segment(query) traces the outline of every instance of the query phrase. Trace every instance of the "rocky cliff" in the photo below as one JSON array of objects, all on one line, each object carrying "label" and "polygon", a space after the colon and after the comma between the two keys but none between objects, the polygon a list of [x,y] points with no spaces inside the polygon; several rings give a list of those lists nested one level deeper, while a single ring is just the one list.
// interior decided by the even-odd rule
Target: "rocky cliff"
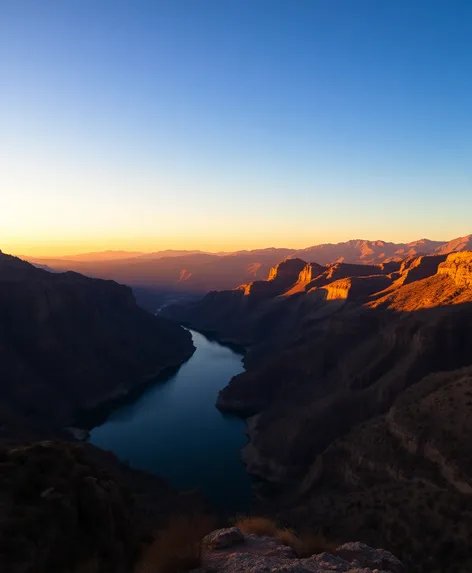
[{"label": "rocky cliff", "polygon": [[131,289],[113,282],[88,278],[72,272],[53,274],[35,267],[17,258],[0,253],[0,435],[7,436],[17,433],[36,436],[42,434],[54,434],[63,426],[71,424],[77,411],[94,407],[103,402],[122,395],[138,385],[180,364],[191,355],[194,349],[189,333],[174,323],[151,315],[137,307]]},{"label": "rocky cliff", "polygon": [[418,571],[463,571],[472,567],[466,539],[472,532],[472,523],[467,507],[472,479],[472,468],[468,454],[471,381],[467,368],[472,367],[472,252],[409,258],[404,261],[375,266],[367,271],[350,265],[330,266],[299,290],[293,288],[248,307],[244,297],[220,292],[181,309],[169,309],[198,327],[202,321],[215,332],[249,345],[246,357],[247,371],[233,379],[220,393],[216,405],[222,410],[248,416],[249,443],[242,454],[249,470],[273,484],[257,490],[263,509],[286,518],[289,523],[324,528],[328,534],[340,539],[359,538],[374,545],[385,545]]},{"label": "rocky cliff", "polygon": [[472,288],[472,256],[470,252],[464,252],[462,253],[457,253],[448,255],[446,260],[439,265],[438,270],[438,274],[444,274],[453,279],[455,284],[458,289],[468,288]]}]

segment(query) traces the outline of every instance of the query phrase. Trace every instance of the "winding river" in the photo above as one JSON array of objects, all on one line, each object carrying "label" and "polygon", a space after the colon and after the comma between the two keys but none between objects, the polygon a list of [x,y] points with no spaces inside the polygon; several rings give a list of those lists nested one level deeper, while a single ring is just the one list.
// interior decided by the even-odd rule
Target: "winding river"
[{"label": "winding river", "polygon": [[90,434],[90,441],[101,448],[113,451],[119,458],[134,467],[165,477],[178,489],[200,488],[217,509],[229,513],[243,512],[249,510],[250,498],[250,481],[240,457],[240,450],[246,442],[245,427],[243,420],[220,413],[215,406],[218,391],[226,385],[232,377],[243,371],[242,355],[229,348],[207,338],[198,332],[191,331],[196,349],[195,353],[172,377],[149,388],[135,401],[115,409],[103,424],[94,428]]}]

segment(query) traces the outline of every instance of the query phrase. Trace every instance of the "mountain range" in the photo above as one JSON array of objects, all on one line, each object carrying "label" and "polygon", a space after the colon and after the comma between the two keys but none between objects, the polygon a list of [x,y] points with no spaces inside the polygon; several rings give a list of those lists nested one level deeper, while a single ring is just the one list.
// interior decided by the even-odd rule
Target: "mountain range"
[{"label": "mountain range", "polygon": [[108,251],[58,258],[23,257],[31,262],[49,270],[63,271],[70,270],[94,277],[114,280],[133,287],[139,304],[152,311],[171,300],[174,294],[199,296],[211,290],[227,290],[252,281],[267,279],[271,267],[288,257],[312,261],[325,265],[340,262],[358,264],[376,264],[400,260],[408,256],[434,253],[446,254],[454,251],[472,249],[472,234],[447,242],[424,239],[407,243],[394,243],[382,241],[354,240],[333,244],[323,244],[299,250],[286,248],[271,248],[229,253],[210,253],[199,251],[160,251],[145,254],[122,251]]}]

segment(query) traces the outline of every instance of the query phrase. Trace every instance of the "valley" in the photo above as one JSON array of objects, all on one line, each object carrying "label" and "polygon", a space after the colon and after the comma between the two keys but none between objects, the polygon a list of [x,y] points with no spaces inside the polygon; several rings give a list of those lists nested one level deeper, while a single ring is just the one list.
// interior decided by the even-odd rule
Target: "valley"
[{"label": "valley", "polygon": [[[468,450],[472,396],[472,251],[413,255],[377,263],[332,262],[325,264],[288,255],[267,270],[266,279],[247,282],[228,290],[213,290],[203,296],[170,290],[156,317],[137,306],[130,288],[108,280],[89,278],[71,271],[50,272],[8,255],[0,254],[0,307],[2,315],[2,378],[1,438],[7,463],[5,504],[15,497],[15,475],[22,475],[21,503],[27,503],[30,488],[46,496],[43,478],[33,478],[39,465],[73,506],[84,503],[63,485],[53,459],[77,469],[77,489],[83,490],[81,464],[86,463],[88,477],[124,485],[135,500],[133,508],[113,493],[117,519],[128,519],[130,510],[145,535],[169,516],[209,510],[226,517],[250,508],[298,531],[310,530],[339,543],[357,538],[375,547],[387,546],[408,566],[425,573],[440,567],[459,572],[469,567],[468,540],[472,530],[472,514],[466,505],[472,493],[472,467]],[[78,444],[66,430],[85,413],[101,411],[108,412],[91,431],[91,444]],[[110,529],[116,551],[131,560],[137,545],[116,536]],[[229,348],[245,348],[243,369],[240,355]],[[96,551],[94,542],[82,541],[87,551]],[[151,516],[142,505],[152,503]],[[200,331],[190,333],[180,323]],[[102,450],[112,450],[122,462]],[[32,459],[23,470],[21,460]],[[47,551],[40,559],[53,559]]]},{"label": "valley", "polygon": [[345,539],[357,534],[370,543],[389,545],[407,564],[422,563],[426,572],[433,564],[447,563],[451,571],[469,566],[467,545],[472,523],[467,507],[472,485],[472,466],[466,453],[472,432],[469,424],[472,390],[470,371],[472,365],[472,252],[426,255],[374,265],[334,264],[325,266],[297,259],[287,259],[273,268],[267,281],[250,283],[230,291],[212,292],[196,302],[168,307],[162,313],[214,334],[221,340],[246,345],[246,372],[236,376],[218,396],[217,408],[246,418],[250,442],[242,452],[248,471],[268,481],[271,487],[258,489],[259,507],[297,527],[319,528],[329,537]]}]

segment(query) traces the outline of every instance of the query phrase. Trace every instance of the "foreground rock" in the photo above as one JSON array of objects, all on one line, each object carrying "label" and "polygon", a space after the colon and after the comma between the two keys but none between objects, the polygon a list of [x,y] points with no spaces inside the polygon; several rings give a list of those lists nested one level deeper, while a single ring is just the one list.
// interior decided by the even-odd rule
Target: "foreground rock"
[{"label": "foreground rock", "polygon": [[175,492],[163,479],[130,469],[120,464],[113,455],[87,445],[75,445],[57,441],[0,445],[0,572],[12,573],[130,573],[141,549],[143,541],[149,541],[170,517],[199,509],[200,500],[196,494]]},{"label": "foreground rock", "polygon": [[391,553],[382,549],[374,549],[362,543],[347,543],[337,548],[334,554],[325,552],[306,558],[298,558],[294,550],[275,539],[270,537],[251,535],[243,535],[240,530],[234,527],[213,532],[203,539],[202,566],[198,571],[202,573],[206,571],[232,573],[256,573],[267,571],[273,573],[322,573],[335,571],[341,573],[405,573],[405,569],[402,563]]}]

